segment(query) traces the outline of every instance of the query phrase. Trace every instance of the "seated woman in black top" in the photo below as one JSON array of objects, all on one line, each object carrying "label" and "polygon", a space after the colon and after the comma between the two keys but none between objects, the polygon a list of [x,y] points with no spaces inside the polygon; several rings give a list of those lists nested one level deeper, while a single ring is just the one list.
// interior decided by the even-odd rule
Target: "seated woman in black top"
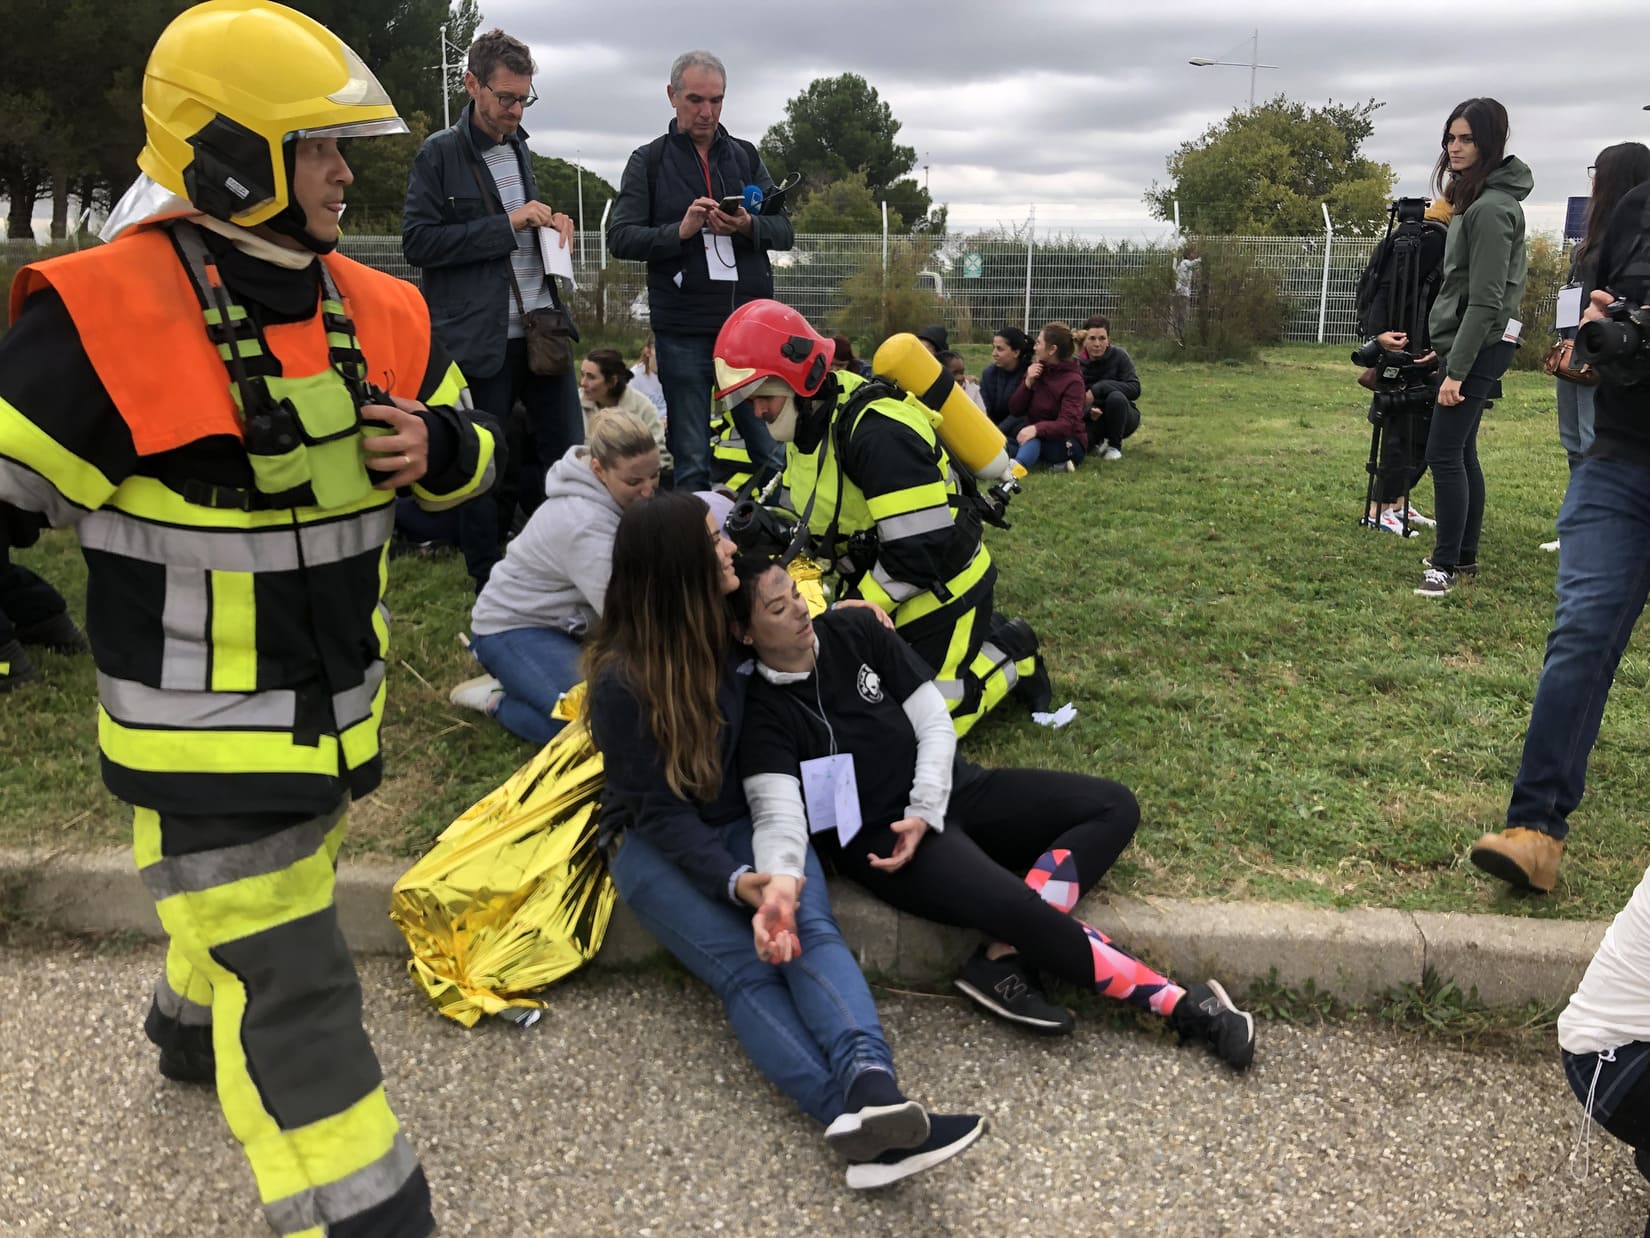
[{"label": "seated woman in black top", "polygon": [[[983,769],[959,758],[946,706],[928,671],[897,636],[855,612],[829,612],[812,621],[791,577],[776,564],[747,556],[735,561],[741,587],[732,597],[736,636],[758,655],[757,674],[750,683],[738,761],[752,818],[755,866],[770,877],[766,903],[792,908],[812,832],[814,847],[883,902],[933,921],[979,929],[989,938],[957,975],[956,987],[995,1014],[1042,1032],[1071,1031],[1071,1013],[1046,1001],[1032,967],[1168,1017],[1183,1039],[1201,1039],[1227,1063],[1242,1070],[1253,1059],[1254,1025],[1214,980],[1183,990],[1068,913],[1128,844],[1138,821],[1138,806],[1130,790],[1114,781],[1055,771]],[[756,928],[759,953],[787,946],[784,916]]]},{"label": "seated woman in black top", "polygon": [[995,425],[1010,415],[1009,401],[1016,389],[1023,383],[1027,369],[1032,359],[1032,341],[1021,328],[1006,324],[994,334],[992,341],[992,363],[982,371],[979,386],[987,415]]}]

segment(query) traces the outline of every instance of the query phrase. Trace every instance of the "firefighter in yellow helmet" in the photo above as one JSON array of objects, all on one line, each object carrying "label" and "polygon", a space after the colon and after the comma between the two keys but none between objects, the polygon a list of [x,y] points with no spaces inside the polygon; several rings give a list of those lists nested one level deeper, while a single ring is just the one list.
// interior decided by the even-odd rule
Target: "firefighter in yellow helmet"
[{"label": "firefighter in yellow helmet", "polygon": [[428,1183],[386,1100],[380,1068],[361,1022],[361,990],[333,908],[333,870],[349,801],[378,785],[388,643],[382,576],[398,491],[435,510],[458,503],[491,481],[494,437],[470,417],[463,378],[432,336],[426,307],[414,287],[334,253],[350,174],[338,139],[406,131],[372,72],[329,30],[289,8],[256,0],[212,0],[178,15],[155,44],[144,75],[142,175],[111,215],[106,245],[24,267],[11,289],[12,328],[0,343],[0,519],[75,527],[88,565],[87,625],[99,673],[99,739],[106,785],[134,808],[134,857],[170,942],[145,1026],[167,1078],[216,1083],[221,1105],[252,1166],[270,1225],[284,1235],[418,1236],[434,1231]]},{"label": "firefighter in yellow helmet", "polygon": [[1050,687],[1033,632],[1023,620],[1003,621],[992,613],[996,570],[982,539],[982,505],[965,470],[954,469],[928,409],[889,383],[830,369],[834,345],[819,335],[799,312],[774,300],[758,300],[736,308],[718,334],[714,350],[718,388],[714,394],[732,405],[747,399],[776,439],[788,445],[784,481],[794,507],[805,512],[817,557],[831,564],[844,595],[870,600],[890,615],[898,632],[932,670],[959,736],[1012,692],[1036,710],[1049,709]]}]

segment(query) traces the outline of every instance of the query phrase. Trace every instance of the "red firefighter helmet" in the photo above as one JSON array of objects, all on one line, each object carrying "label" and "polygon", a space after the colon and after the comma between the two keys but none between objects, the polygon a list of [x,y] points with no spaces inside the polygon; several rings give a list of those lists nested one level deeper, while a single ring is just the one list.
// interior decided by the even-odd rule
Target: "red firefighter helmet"
[{"label": "red firefighter helmet", "polygon": [[732,405],[757,395],[813,395],[819,390],[829,372],[834,352],[834,342],[819,335],[799,312],[775,300],[755,300],[738,307],[727,319],[715,340],[714,355],[717,383],[716,396]]}]

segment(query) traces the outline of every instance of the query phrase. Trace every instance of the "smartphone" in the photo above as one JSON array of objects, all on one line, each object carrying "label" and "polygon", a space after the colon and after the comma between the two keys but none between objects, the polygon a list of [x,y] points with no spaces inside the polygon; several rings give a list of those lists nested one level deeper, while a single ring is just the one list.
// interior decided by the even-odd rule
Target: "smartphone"
[{"label": "smartphone", "polygon": [[719,200],[718,209],[726,215],[735,216],[744,205],[744,198],[742,194],[724,196]]}]

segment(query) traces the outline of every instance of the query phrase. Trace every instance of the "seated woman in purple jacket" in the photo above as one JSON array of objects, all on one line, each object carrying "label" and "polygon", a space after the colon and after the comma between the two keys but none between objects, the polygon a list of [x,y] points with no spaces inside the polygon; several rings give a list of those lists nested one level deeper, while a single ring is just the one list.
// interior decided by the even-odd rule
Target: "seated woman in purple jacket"
[{"label": "seated woman in purple jacket", "polygon": [[998,426],[1015,445],[1016,460],[1028,470],[1040,462],[1073,471],[1087,452],[1087,436],[1084,423],[1084,384],[1078,364],[1074,359],[1075,343],[1071,329],[1065,323],[1047,323],[1033,345],[1033,360],[1009,401],[1010,417]]}]

